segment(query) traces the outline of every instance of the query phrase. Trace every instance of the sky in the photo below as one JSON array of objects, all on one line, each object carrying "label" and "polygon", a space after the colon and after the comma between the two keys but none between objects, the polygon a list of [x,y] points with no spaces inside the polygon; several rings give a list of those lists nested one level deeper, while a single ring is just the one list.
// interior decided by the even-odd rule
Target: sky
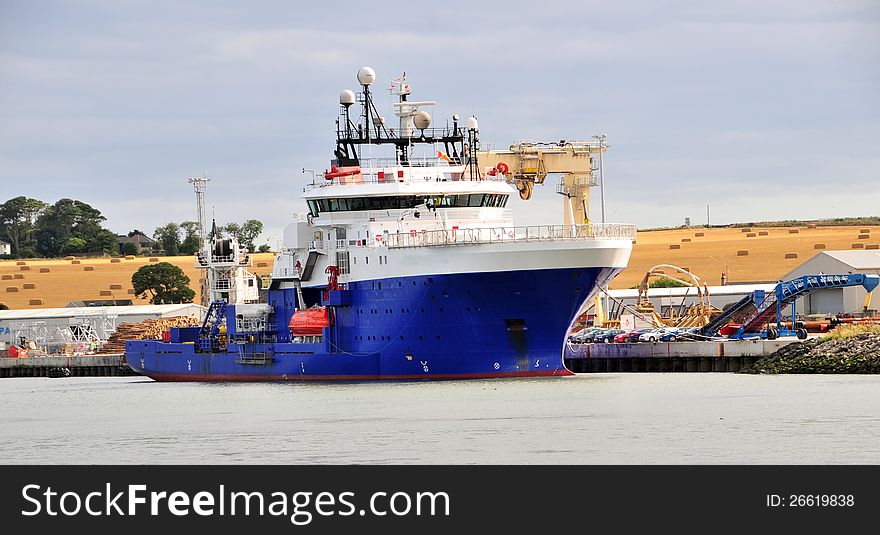
[{"label": "sky", "polygon": [[[379,88],[405,70],[416,100],[436,100],[435,124],[456,113],[479,118],[482,141],[500,148],[525,140],[586,139],[605,132],[610,147],[604,158],[607,222],[635,223],[643,228],[705,223],[708,204],[711,224],[799,218],[810,219],[880,214],[880,1],[666,1],[447,1],[420,5],[414,2],[166,1],[83,0],[77,1],[0,1],[0,201],[22,194],[51,202],[67,196],[89,202],[105,214],[107,227],[119,233],[195,219],[195,197],[186,177],[208,173],[207,209],[221,223],[256,218],[266,225],[260,241],[275,246],[293,213],[305,211],[300,195],[312,169],[320,171],[330,166],[340,90],[357,88],[355,74],[363,64],[375,68]],[[561,224],[563,198],[555,192],[555,176],[528,201],[511,202],[518,225]],[[376,102],[390,117],[392,97],[379,91]],[[599,220],[599,191],[593,189],[592,220]]]}]

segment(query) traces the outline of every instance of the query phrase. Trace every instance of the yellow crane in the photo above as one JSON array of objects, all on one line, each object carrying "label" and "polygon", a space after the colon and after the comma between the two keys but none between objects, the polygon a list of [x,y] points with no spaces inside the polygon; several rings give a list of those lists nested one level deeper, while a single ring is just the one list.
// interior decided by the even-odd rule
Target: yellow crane
[{"label": "yellow crane", "polygon": [[489,150],[477,152],[477,160],[481,176],[486,174],[493,175],[500,173],[516,186],[523,200],[531,199],[534,184],[543,184],[548,174],[561,174],[562,177],[556,191],[564,196],[564,224],[589,224],[589,188],[599,184],[599,155],[607,150],[608,145],[602,135],[597,141],[563,140],[556,142],[525,142],[512,145],[506,150]]}]

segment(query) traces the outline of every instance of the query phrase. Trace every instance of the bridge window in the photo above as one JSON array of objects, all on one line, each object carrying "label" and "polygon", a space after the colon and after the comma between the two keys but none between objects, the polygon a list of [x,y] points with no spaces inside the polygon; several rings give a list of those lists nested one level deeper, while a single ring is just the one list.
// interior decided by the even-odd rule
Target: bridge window
[{"label": "bridge window", "polygon": [[433,197],[408,195],[400,196],[389,196],[346,198],[316,199],[307,201],[310,213],[313,217],[317,217],[321,212],[335,212],[402,209],[411,209],[424,204],[429,206],[449,208],[466,207],[505,207],[509,196],[504,194],[459,194]]}]

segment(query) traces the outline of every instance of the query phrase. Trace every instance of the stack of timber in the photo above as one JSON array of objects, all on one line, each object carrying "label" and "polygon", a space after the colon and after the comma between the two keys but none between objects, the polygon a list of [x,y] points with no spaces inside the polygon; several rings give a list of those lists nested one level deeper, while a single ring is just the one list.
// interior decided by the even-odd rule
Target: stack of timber
[{"label": "stack of timber", "polygon": [[123,353],[125,349],[125,342],[129,340],[161,340],[164,333],[174,327],[188,327],[201,325],[201,320],[190,316],[175,317],[154,319],[147,319],[141,322],[133,323],[121,323],[103,346],[100,353],[104,354],[115,353]]}]

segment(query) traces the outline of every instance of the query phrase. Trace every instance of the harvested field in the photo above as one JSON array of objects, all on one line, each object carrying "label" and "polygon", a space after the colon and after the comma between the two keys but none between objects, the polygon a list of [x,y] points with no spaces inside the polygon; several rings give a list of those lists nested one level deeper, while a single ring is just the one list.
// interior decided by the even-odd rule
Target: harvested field
[{"label": "harvested field", "polygon": [[[616,289],[628,288],[639,283],[648,269],[655,265],[665,263],[681,266],[689,266],[692,271],[712,285],[720,284],[720,277],[725,268],[725,262],[729,267],[729,282],[775,281],[802,263],[824,250],[850,250],[854,239],[865,227],[859,226],[819,226],[809,224],[804,227],[761,227],[769,231],[769,235],[749,239],[745,237],[746,231],[740,228],[689,228],[649,231],[638,231],[638,244],[634,246],[628,268],[610,283],[610,287]],[[669,244],[679,243],[682,238],[695,236],[697,232],[704,233],[702,237],[677,250],[669,250]],[[748,248],[749,256],[737,256],[737,251]],[[786,254],[797,253],[797,258],[785,258]],[[746,227],[752,232],[755,227]],[[797,234],[788,232],[797,229]]]},{"label": "harvested field", "polygon": [[[755,231],[753,227],[739,228],[689,228],[640,232],[627,269],[611,282],[611,289],[627,288],[639,283],[649,267],[664,263],[689,267],[709,284],[720,285],[720,277],[727,263],[730,282],[774,281],[822,250],[851,250],[854,238],[867,229],[860,226],[817,226],[809,224],[805,227],[772,227],[760,240],[746,238],[744,233]],[[199,272],[194,268],[192,256],[138,258],[111,264],[107,258],[81,259],[81,266],[62,260],[27,260],[28,265],[50,267],[52,272],[40,275],[38,295],[44,302],[43,307],[62,307],[72,300],[95,299],[112,284],[122,284],[123,288],[112,292],[114,298],[132,298],[135,304],[147,304],[147,300],[131,295],[130,277],[138,268],[151,262],[166,261],[181,267],[191,280],[190,286],[198,293]],[[11,308],[28,308],[35,291],[4,294],[4,302]],[[274,253],[256,253],[251,255],[254,266],[266,264],[252,270],[263,276],[270,272],[274,259]],[[0,261],[0,276],[14,273],[20,279],[18,260]],[[748,256],[737,256],[737,251],[743,250],[748,242]],[[681,240],[699,236],[690,243]],[[797,258],[785,258],[791,254],[798,254]],[[859,245],[868,249],[863,240]]]},{"label": "harvested field", "polygon": [[[12,309],[63,307],[71,301],[114,298],[119,299],[132,299],[134,304],[148,304],[148,300],[134,296],[130,278],[138,268],[151,263],[147,257],[135,257],[124,262],[111,263],[109,258],[79,258],[80,264],[74,265],[70,261],[61,259],[47,260],[36,259],[24,261],[0,260],[0,277],[7,281],[6,275],[18,280],[24,278],[26,272],[19,272],[20,267],[33,267],[34,272],[43,267],[51,270],[37,275],[27,274],[27,281],[38,281],[37,289],[24,292],[5,292],[5,287],[0,289],[3,295],[3,302]],[[180,267],[191,279],[190,285],[198,295],[199,271],[194,268],[193,256],[155,257],[157,261],[165,261]],[[261,268],[255,271],[269,273],[274,259],[274,253],[257,253],[251,255],[255,265],[259,261],[267,264],[268,268]],[[44,302],[39,305],[31,305],[30,299],[40,299]],[[109,288],[111,295],[100,295]]]}]

